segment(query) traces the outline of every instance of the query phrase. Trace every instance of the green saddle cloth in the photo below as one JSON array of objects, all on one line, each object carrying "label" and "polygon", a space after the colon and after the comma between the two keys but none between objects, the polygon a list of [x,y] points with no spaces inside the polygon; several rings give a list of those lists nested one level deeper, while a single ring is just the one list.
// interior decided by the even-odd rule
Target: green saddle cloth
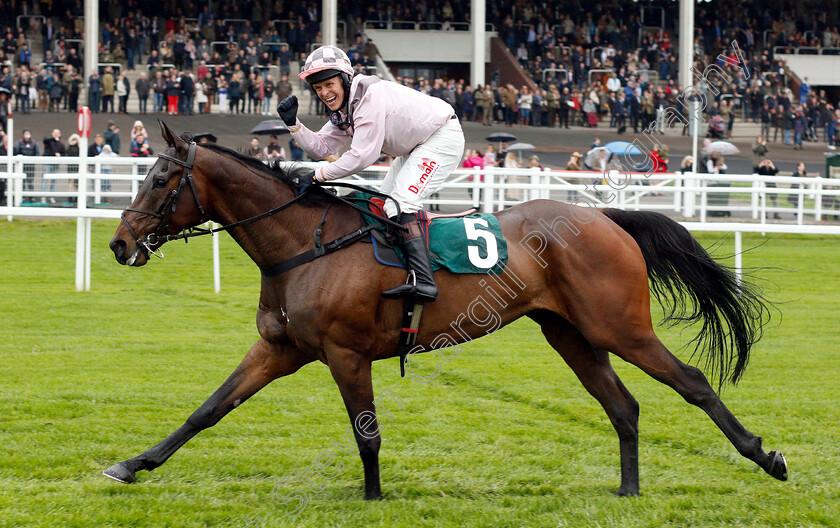
[{"label": "green saddle cloth", "polygon": [[[455,218],[437,218],[430,222],[422,212],[418,215],[428,241],[432,265],[434,270],[446,269],[454,273],[464,274],[483,273],[499,274],[504,270],[508,257],[507,243],[502,235],[501,227],[496,217],[489,214],[476,214]],[[365,193],[352,193],[352,197],[358,199],[369,199],[381,208],[383,200]],[[380,247],[381,243],[374,242],[377,260],[386,265],[400,265],[382,256]],[[400,247],[395,245],[394,249],[401,263],[401,267],[405,267],[405,260]],[[367,215],[362,215],[367,225],[380,225],[377,220]]]}]

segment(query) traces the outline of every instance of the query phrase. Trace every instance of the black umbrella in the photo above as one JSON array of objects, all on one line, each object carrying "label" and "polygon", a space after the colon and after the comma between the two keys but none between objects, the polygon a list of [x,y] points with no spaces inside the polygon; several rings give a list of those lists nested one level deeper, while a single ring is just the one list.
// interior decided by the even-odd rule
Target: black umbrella
[{"label": "black umbrella", "polygon": [[501,142],[507,142],[516,141],[516,137],[509,133],[505,132],[499,132],[488,135],[485,139],[492,142],[499,142],[499,151],[501,151]]},{"label": "black umbrella", "polygon": [[281,135],[290,133],[284,122],[280,120],[267,120],[261,122],[250,131],[250,134],[261,135]]},{"label": "black umbrella", "polygon": [[218,138],[213,134],[209,132],[204,132],[193,135],[193,140],[197,143],[207,143],[205,142],[213,143],[217,143]]}]

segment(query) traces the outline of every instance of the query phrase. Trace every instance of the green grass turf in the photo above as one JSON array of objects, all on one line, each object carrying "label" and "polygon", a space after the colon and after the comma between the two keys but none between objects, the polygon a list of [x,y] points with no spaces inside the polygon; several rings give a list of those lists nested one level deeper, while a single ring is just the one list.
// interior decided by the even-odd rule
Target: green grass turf
[{"label": "green grass turf", "polygon": [[[641,405],[640,434],[641,497],[619,499],[610,494],[619,484],[618,440],[604,413],[527,319],[471,344],[429,385],[400,378],[396,359],[374,365],[375,392],[390,388],[405,402],[382,427],[381,461],[384,502],[362,501],[362,468],[358,456],[339,453],[343,470],[318,493],[308,492],[308,506],[294,518],[287,516],[293,505],[272,502],[272,489],[283,479],[312,467],[321,452],[343,437],[348,422],[341,399],[326,367],[317,363],[269,386],[214,427],[198,435],[155,472],[139,472],[139,484],[121,485],[100,474],[109,465],[141,453],[174,430],[231,372],[257,336],[254,322],[259,288],[258,270],[227,237],[222,238],[222,294],[213,293],[210,239],[166,246],[167,258],[136,270],[117,265],[106,246],[117,223],[94,222],[92,292],[74,292],[75,222],[0,221],[0,526],[147,527],[247,526],[246,518],[262,518],[257,526],[601,527],[840,526],[840,421],[837,410],[840,369],[836,338],[840,298],[838,238],[778,235],[744,257],[744,265],[770,267],[758,272],[783,315],[756,348],[742,384],[725,389],[723,399],[749,430],[764,437],[766,449],[781,449],[789,460],[790,482],[777,482],[738,454],[705,414],[635,368],[615,359],[616,370]],[[677,328],[658,333],[673,351],[684,341]],[[744,235],[745,248],[765,242],[760,236]],[[701,243],[710,247],[720,235],[701,235]],[[731,239],[720,246],[719,253],[731,253]]]}]

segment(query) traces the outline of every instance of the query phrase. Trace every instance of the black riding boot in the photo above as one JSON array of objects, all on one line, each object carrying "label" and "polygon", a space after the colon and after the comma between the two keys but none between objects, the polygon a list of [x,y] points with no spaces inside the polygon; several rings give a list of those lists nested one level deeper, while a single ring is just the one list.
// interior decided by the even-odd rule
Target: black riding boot
[{"label": "black riding boot", "polygon": [[396,299],[414,296],[425,302],[431,302],[437,298],[438,290],[433,275],[430,259],[423,234],[414,214],[403,214],[400,222],[408,228],[408,232],[402,235],[403,242],[402,248],[406,257],[409,273],[409,277],[407,283],[382,293],[383,298]]}]

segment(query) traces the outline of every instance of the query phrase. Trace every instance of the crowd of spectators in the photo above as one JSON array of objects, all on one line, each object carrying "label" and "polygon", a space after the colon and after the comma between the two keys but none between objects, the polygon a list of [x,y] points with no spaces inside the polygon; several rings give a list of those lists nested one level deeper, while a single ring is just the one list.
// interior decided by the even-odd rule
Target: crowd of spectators
[{"label": "crowd of spectators", "polygon": [[[80,42],[83,29],[83,3],[79,0],[22,5],[21,27],[7,27],[2,47],[6,64],[0,76],[0,91],[6,91],[17,111],[76,111],[80,94],[86,89],[88,103],[94,111],[127,112],[128,97],[137,97],[142,114],[151,98],[152,111],[179,114],[208,111],[271,113],[273,97],[278,101],[295,90],[288,79],[293,61],[302,61],[313,44],[320,43],[320,2],[296,3],[270,2],[238,3],[227,0],[201,6],[167,0],[161,6],[134,2],[107,2],[100,11],[100,63],[111,65],[85,79],[81,78]],[[659,131],[663,130],[663,109],[677,106],[684,87],[677,85],[677,50],[672,38],[679,5],[668,1],[643,12],[637,4],[538,3],[533,1],[491,0],[487,2],[487,20],[536,84],[527,86],[495,85],[479,87],[454,79],[399,79],[405,83],[449,101],[463,119],[517,126],[613,126],[619,131],[645,129],[654,120]],[[774,46],[840,46],[840,35],[823,14],[772,11],[738,1],[728,9],[696,7],[695,64],[701,68],[716,62],[733,76],[733,82],[724,84],[706,107],[709,122],[723,121],[723,132],[710,127],[709,134],[730,135],[736,116],[767,126],[767,132],[801,146],[797,138],[834,142],[839,116],[824,94],[805,89],[792,93],[786,66],[773,57]],[[370,0],[339,5],[339,19],[347,21],[348,53],[360,70],[371,71],[377,50],[360,36],[364,24],[395,29],[421,22],[432,28],[460,30],[470,27],[470,4],[445,0],[380,2]],[[734,65],[717,57],[730,52],[735,41],[748,59],[749,79]],[[145,74],[132,85],[124,71],[140,68]],[[34,58],[31,43],[36,38],[44,53]],[[321,113],[324,109],[314,101],[311,111]],[[610,77],[618,81],[617,87],[606,84]],[[9,24],[14,13],[3,14]]]}]

